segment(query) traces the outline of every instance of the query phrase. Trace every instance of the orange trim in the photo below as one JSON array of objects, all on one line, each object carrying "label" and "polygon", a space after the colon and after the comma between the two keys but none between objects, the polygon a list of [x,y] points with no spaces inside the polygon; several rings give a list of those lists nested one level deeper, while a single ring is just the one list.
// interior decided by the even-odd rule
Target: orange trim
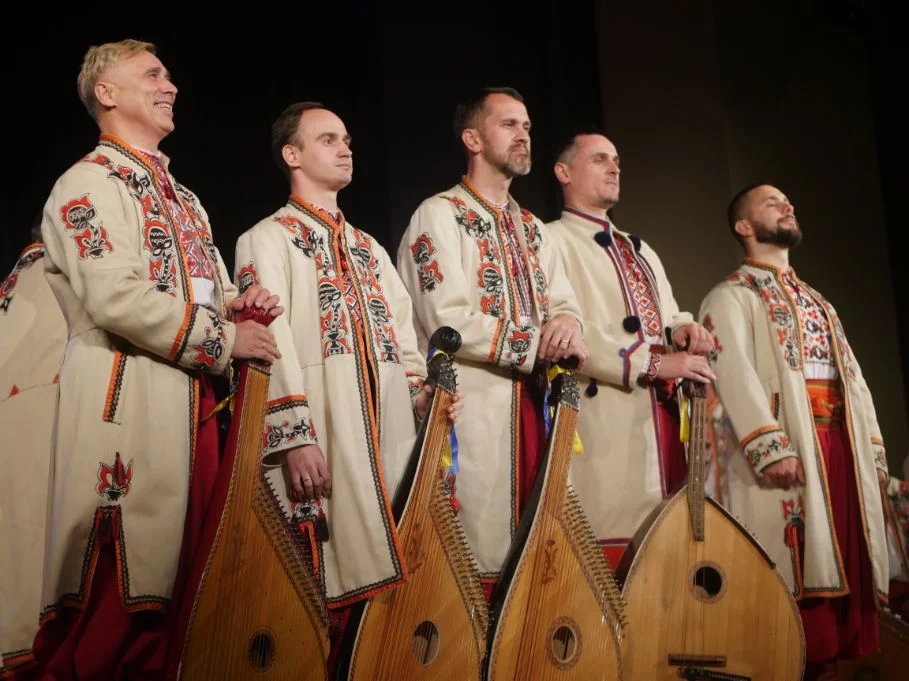
[{"label": "orange trim", "polygon": [[7,681],[15,681],[18,675],[35,667],[37,663],[33,652],[29,651],[12,657],[4,657],[0,654],[0,662],[3,666],[0,670],[0,680]]},{"label": "orange trim", "polygon": [[[372,408],[370,412],[370,430],[376,462],[376,472],[379,482],[382,499],[384,503],[386,518],[393,543],[396,557],[401,567],[401,581],[407,580],[409,574],[393,515],[387,486],[384,479],[378,427],[380,416],[380,406],[372,392],[369,380],[364,380],[365,395],[368,403]],[[379,375],[378,368],[364,341],[366,334],[370,334],[370,319],[363,298],[360,281],[352,262],[349,262],[350,277],[363,317],[364,334],[353,333],[359,352],[359,360],[364,377],[368,377],[370,368],[378,389]],[[337,268],[341,267],[340,248],[343,244],[346,253],[347,251],[345,229],[337,232],[337,238],[331,241]]]},{"label": "orange trim", "polygon": [[499,317],[494,332],[489,356],[488,357],[488,363],[497,364],[497,349],[499,344],[499,340],[503,332],[505,320]]},{"label": "orange trim", "polygon": [[118,349],[114,354],[113,365],[103,412],[103,420],[106,422],[114,422],[114,415],[119,397],[122,386],[122,377],[123,365],[125,365],[125,355]]},{"label": "orange trim", "polygon": [[406,575],[397,580],[380,586],[365,592],[352,596],[340,601],[331,602],[327,604],[327,609],[334,610],[339,609],[347,606],[362,600],[367,599],[396,587],[406,582],[408,577]]},{"label": "orange trim", "polygon": [[[520,413],[522,382],[514,379],[513,384],[513,398],[512,407],[514,411],[512,415],[512,426],[515,432],[515,445],[512,454],[513,467],[515,472],[514,483],[514,499],[513,517],[515,520],[515,529],[519,525],[520,519],[520,492],[521,470],[521,440]],[[515,429],[515,424],[519,425]]]},{"label": "orange trim", "polygon": [[777,431],[784,432],[779,425],[767,425],[759,428],[753,431],[740,441],[740,447],[744,448],[745,447],[758,437],[766,433]]},{"label": "orange trim", "polygon": [[187,303],[184,319],[179,329],[167,359],[171,361],[175,360],[178,351],[187,332],[192,314],[194,309],[192,303]]},{"label": "orange trim", "polygon": [[871,437],[870,440],[872,444],[876,444],[881,446],[883,447],[884,446],[884,442],[882,438]]},{"label": "orange trim", "polygon": [[336,222],[327,211],[318,207],[296,194],[291,194],[288,200],[289,203],[298,205],[292,206],[299,210],[302,209],[302,212],[309,212],[326,222],[331,228],[340,229],[346,222],[343,213],[339,207],[338,211],[341,216],[341,223]]},{"label": "orange trim", "polygon": [[271,409],[275,407],[279,407],[285,404],[302,401],[308,403],[306,395],[302,394],[298,395],[287,395],[267,402],[266,407],[267,409]]}]

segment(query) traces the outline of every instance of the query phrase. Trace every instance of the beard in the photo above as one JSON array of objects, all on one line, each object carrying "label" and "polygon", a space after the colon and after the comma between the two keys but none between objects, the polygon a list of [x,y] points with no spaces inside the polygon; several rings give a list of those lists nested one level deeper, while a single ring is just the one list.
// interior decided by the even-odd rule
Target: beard
[{"label": "beard", "polygon": [[788,248],[793,248],[799,245],[802,240],[802,235],[797,221],[793,218],[794,224],[794,228],[788,228],[782,224],[782,219],[774,225],[770,225],[752,221],[755,232],[755,238],[758,243],[766,243]]},{"label": "beard", "polygon": [[512,176],[523,176],[529,174],[531,167],[531,160],[529,149],[523,145],[514,145],[506,151],[500,154],[494,153],[491,150],[485,154],[487,162],[507,175]]}]

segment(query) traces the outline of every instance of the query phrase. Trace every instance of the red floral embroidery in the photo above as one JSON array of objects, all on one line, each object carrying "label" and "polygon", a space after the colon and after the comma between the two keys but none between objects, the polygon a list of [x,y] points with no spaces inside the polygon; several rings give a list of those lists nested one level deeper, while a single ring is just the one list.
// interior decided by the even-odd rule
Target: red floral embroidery
[{"label": "red floral embroidery", "polygon": [[241,294],[254,285],[259,285],[260,282],[258,274],[253,263],[249,262],[241,268],[238,277],[238,287]]},{"label": "red floral embroidery", "polygon": [[112,252],[113,248],[109,241],[107,231],[99,224],[94,224],[98,214],[86,194],[80,198],[69,201],[61,209],[61,215],[66,229],[73,232],[72,236],[79,250],[79,259],[98,258],[103,256],[105,252]]},{"label": "red floral embroidery", "polygon": [[98,473],[98,484],[96,488],[97,494],[112,502],[118,501],[128,493],[131,487],[132,469],[132,461],[124,468],[120,453],[116,452],[114,464],[110,466],[101,461]]}]

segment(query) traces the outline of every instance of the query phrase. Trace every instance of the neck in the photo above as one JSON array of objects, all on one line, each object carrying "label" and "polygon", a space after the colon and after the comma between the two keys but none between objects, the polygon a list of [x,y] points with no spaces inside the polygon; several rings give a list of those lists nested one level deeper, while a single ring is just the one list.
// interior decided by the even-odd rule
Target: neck
[{"label": "neck", "polygon": [[746,252],[748,258],[769,264],[781,270],[786,270],[789,266],[789,248],[767,243],[760,243],[752,241],[747,245]]},{"label": "neck", "polygon": [[614,204],[608,203],[605,207],[601,204],[583,200],[578,197],[568,194],[564,194],[564,204],[566,207],[586,214],[602,220],[608,220],[608,211]]},{"label": "neck", "polygon": [[115,136],[135,148],[154,153],[158,153],[158,146],[163,136],[157,133],[140,126],[133,126],[120,121],[108,119],[102,119],[99,124],[101,133]]},{"label": "neck", "polygon": [[337,203],[337,195],[339,191],[317,185],[296,173],[291,180],[291,190],[292,194],[298,196],[310,203],[330,212],[337,212],[339,209]]},{"label": "neck", "polygon": [[501,170],[492,167],[484,163],[471,162],[468,166],[468,170],[466,176],[471,185],[487,200],[497,205],[502,205],[507,201],[510,185],[513,178],[504,174]]}]

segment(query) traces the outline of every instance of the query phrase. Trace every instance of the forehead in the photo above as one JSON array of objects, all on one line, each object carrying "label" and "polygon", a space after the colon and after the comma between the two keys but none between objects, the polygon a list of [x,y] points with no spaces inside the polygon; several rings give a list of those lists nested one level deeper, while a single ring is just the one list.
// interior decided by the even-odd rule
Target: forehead
[{"label": "forehead", "polygon": [[337,115],[330,111],[323,109],[313,109],[302,112],[298,126],[298,133],[306,137],[313,138],[326,134],[335,134],[341,136],[347,135],[347,130],[343,122]]},{"label": "forehead", "polygon": [[152,69],[160,69],[164,70],[164,66],[158,57],[150,52],[146,51],[142,51],[119,62],[109,70],[110,75],[121,74],[143,74]]},{"label": "forehead", "polygon": [[527,121],[529,118],[526,107],[523,102],[521,102],[504,93],[493,93],[488,95],[484,103],[484,115],[499,120],[513,118],[522,121]]},{"label": "forehead", "polygon": [[613,143],[603,135],[590,134],[578,136],[576,143],[581,156],[588,157],[595,155],[602,154],[612,157],[618,156],[617,150]]},{"label": "forehead", "polygon": [[750,199],[750,203],[756,206],[768,200],[774,199],[777,200],[785,200],[786,198],[782,191],[770,185],[763,185],[751,191]]}]

